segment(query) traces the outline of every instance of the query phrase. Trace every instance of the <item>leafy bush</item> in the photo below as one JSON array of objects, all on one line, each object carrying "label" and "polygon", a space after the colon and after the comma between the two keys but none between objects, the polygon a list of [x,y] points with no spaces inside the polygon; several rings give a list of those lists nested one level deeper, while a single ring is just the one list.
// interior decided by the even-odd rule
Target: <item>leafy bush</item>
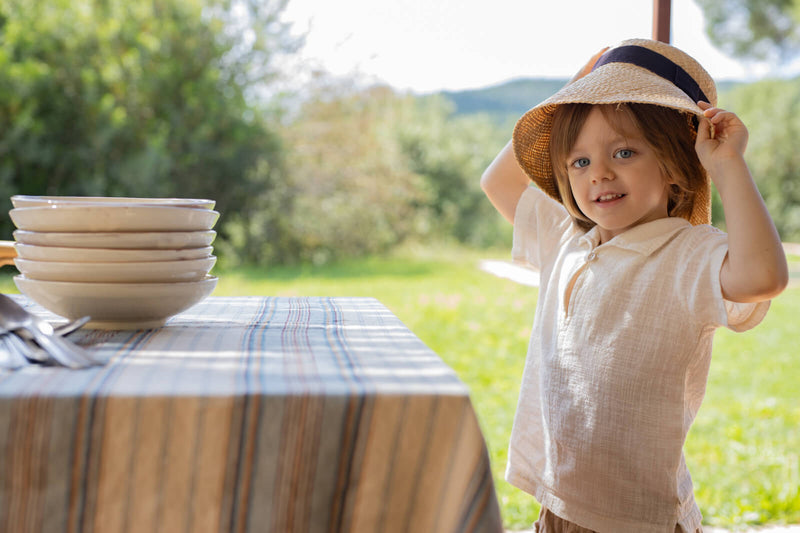
[{"label": "leafy bush", "polygon": [[[18,0],[4,2],[0,12],[0,195],[31,194],[210,197],[216,199],[219,211],[246,217],[263,209],[262,195],[279,192],[283,169],[281,141],[267,107],[247,96],[254,86],[267,84],[276,71],[271,65],[274,56],[294,49],[296,43],[289,38],[285,27],[273,21],[285,2],[262,5],[195,0],[134,3],[126,0]],[[10,235],[13,228],[7,217],[1,223],[3,235]],[[249,22],[249,27],[236,33],[230,29]],[[227,236],[224,218],[220,228],[223,242]]]}]

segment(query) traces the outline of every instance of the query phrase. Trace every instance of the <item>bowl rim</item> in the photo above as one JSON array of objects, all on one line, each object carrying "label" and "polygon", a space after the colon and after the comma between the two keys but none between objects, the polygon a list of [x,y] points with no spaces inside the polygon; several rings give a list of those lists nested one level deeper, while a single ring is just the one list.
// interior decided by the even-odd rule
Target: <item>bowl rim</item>
[{"label": "bowl rim", "polygon": [[[33,207],[43,207],[51,205],[90,205],[111,206],[134,205],[162,205],[176,207],[185,207],[211,209],[215,207],[216,201],[211,199],[170,197],[132,197],[122,196],[118,197],[110,196],[62,196],[40,195],[13,195],[10,199],[14,208]],[[30,205],[17,205],[21,203]]]},{"label": "bowl rim", "polygon": [[[187,289],[191,285],[200,285],[218,282],[218,276],[212,274],[208,274],[202,279],[189,281],[171,282],[143,282],[139,283],[119,282],[81,282],[40,280],[27,277],[20,273],[13,277],[14,280],[19,279],[26,283],[68,286],[75,286],[74,288],[88,287],[102,289],[108,288],[115,289],[128,293],[129,292],[135,294],[143,289],[159,288],[176,289]],[[104,293],[96,298],[100,298],[115,297]]]},{"label": "bowl rim", "polygon": [[164,205],[123,205],[117,206],[105,205],[55,204],[54,205],[23,207],[11,209],[8,214],[17,229],[42,232],[145,232],[209,230],[215,226],[221,214],[216,210]]}]

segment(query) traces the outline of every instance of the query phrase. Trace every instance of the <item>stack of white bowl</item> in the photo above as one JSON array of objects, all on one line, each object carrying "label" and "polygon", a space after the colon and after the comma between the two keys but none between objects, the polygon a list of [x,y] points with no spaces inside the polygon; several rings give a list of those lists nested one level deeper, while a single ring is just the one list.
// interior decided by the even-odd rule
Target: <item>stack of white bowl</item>
[{"label": "stack of white bowl", "polygon": [[20,292],[50,311],[69,319],[92,316],[88,326],[103,329],[147,329],[162,326],[167,319],[199,302],[214,290],[218,279],[208,274],[216,261],[211,244],[217,234],[212,230],[219,216],[213,200],[163,198],[12,196],[13,208],[8,214],[18,229],[14,232],[16,256],[15,264],[20,273],[14,280]]}]

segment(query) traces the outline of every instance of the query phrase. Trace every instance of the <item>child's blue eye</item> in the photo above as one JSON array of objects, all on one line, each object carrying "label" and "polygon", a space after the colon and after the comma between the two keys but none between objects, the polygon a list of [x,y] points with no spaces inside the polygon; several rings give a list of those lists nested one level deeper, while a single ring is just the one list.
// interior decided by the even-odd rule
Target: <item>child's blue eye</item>
[{"label": "child's blue eye", "polygon": [[573,160],[572,166],[576,168],[582,168],[587,166],[591,163],[590,162],[588,158],[579,158],[574,161]]},{"label": "child's blue eye", "polygon": [[615,157],[620,158],[628,158],[632,157],[633,153],[633,151],[629,149],[620,149],[615,155]]}]

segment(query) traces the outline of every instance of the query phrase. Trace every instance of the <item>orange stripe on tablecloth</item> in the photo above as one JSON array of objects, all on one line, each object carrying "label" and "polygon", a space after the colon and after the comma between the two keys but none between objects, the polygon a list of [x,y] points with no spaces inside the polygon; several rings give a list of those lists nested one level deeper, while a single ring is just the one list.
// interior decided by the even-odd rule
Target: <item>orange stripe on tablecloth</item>
[{"label": "orange stripe on tablecloth", "polygon": [[[96,487],[96,506],[88,508],[85,514],[93,518],[92,530],[100,532],[111,531],[122,531],[129,533],[140,531],[153,532],[157,527],[162,485],[162,464],[171,404],[171,398],[111,396],[104,399],[102,417],[95,418],[101,435],[96,456],[97,474],[91,478],[88,486]],[[127,361],[123,359],[115,365],[119,371],[116,376],[133,384],[134,377],[139,380],[139,384],[144,390],[148,381],[158,370],[152,365],[146,373],[126,374]],[[131,337],[130,347],[143,348],[153,336],[152,331]]]},{"label": "orange stripe on tablecloth", "polygon": [[[128,488],[124,504],[125,531],[129,533],[148,532],[156,531],[158,503],[161,493],[162,455],[161,451],[162,437],[167,430],[167,412],[170,400],[166,398],[147,398],[147,400],[137,399],[134,417],[136,421],[134,437],[127,447],[128,452],[122,456],[131,458],[128,482]],[[101,476],[98,484],[102,495],[109,487]],[[114,417],[109,411],[109,403],[105,412],[107,417],[106,426],[113,423]],[[117,454],[119,449],[109,447],[109,456]],[[109,457],[107,463],[113,465],[115,458]],[[107,530],[98,526],[98,532]],[[98,505],[98,508],[107,507]]]},{"label": "orange stripe on tablecloth", "polygon": [[397,451],[399,420],[403,419],[406,399],[399,395],[395,396],[378,396],[373,399],[373,412],[371,417],[358,479],[350,516],[346,517],[352,531],[380,532],[384,506],[388,504],[385,492],[392,473],[392,464],[387,461]]},{"label": "orange stripe on tablecloth", "polygon": [[254,459],[256,451],[256,437],[260,407],[259,402],[247,397],[245,403],[243,417],[243,429],[241,443],[241,451],[239,463],[234,505],[234,519],[232,531],[239,533],[245,532],[247,525],[247,517],[254,466]]},{"label": "orange stripe on tablecloth", "polygon": [[227,530],[220,527],[224,518],[222,503],[225,497],[227,457],[229,452],[229,435],[223,429],[230,427],[233,418],[234,400],[230,397],[211,397],[198,399],[202,404],[202,417],[198,420],[191,482],[190,519],[183,533],[214,533]]},{"label": "orange stripe on tablecloth", "polygon": [[112,362],[101,371],[97,372],[91,381],[86,385],[85,390],[79,401],[74,432],[72,438],[73,467],[70,476],[70,486],[68,508],[67,533],[80,533],[94,531],[93,514],[96,508],[98,471],[101,458],[105,399],[100,392],[113,386],[115,379],[123,374],[126,367],[125,357],[154,334],[150,331],[132,334],[116,354]]},{"label": "orange stripe on tablecloth", "polygon": [[245,398],[237,396],[232,398],[231,411],[227,426],[220,426],[219,431],[223,433],[228,437],[224,453],[223,467],[224,477],[221,498],[221,506],[220,521],[218,527],[218,531],[233,531],[235,516],[237,488],[239,474],[240,450],[242,448],[243,430],[245,415]]},{"label": "orange stripe on tablecloth", "polygon": [[352,494],[349,490],[352,479],[358,479],[366,434],[364,430],[369,424],[369,418],[371,411],[368,407],[368,403],[363,395],[359,395],[348,400],[345,414],[341,445],[337,467],[337,477],[334,489],[334,499],[331,504],[331,513],[328,531],[331,533],[350,530],[350,527],[345,527],[345,517],[351,515],[352,511],[346,512],[347,502],[353,502]]},{"label": "orange stripe on tablecloth", "polygon": [[309,504],[301,490],[302,476],[305,475],[304,461],[313,461],[312,457],[305,457],[307,445],[303,440],[307,434],[308,419],[314,417],[309,412],[311,408],[311,402],[307,397],[289,396],[284,399],[285,404],[281,429],[280,445],[277,451],[277,469],[275,473],[275,487],[272,504],[272,531],[301,531],[303,509]]},{"label": "orange stripe on tablecloth", "polygon": [[448,531],[442,524],[452,524],[457,522],[457,512],[448,513],[449,509],[441,507],[447,493],[454,489],[447,482],[448,473],[454,467],[452,450],[455,436],[459,434],[463,418],[465,398],[457,396],[444,396],[436,399],[437,404],[429,419],[427,442],[424,455],[418,466],[415,482],[416,489],[410,511],[405,518],[406,531]]},{"label": "orange stripe on tablecloth", "polygon": [[168,421],[161,460],[161,480],[156,521],[158,528],[152,533],[169,533],[186,531],[189,526],[190,516],[194,509],[191,502],[192,488],[193,455],[194,445],[197,441],[200,406],[202,400],[197,398],[182,398],[178,402],[173,398],[169,406]]},{"label": "orange stripe on tablecloth", "polygon": [[83,485],[83,469],[85,458],[85,430],[87,414],[86,404],[93,400],[85,397],[80,399],[80,405],[78,409],[75,430],[73,437],[73,458],[72,463],[73,467],[70,476],[70,485],[68,507],[67,533],[74,533],[81,530],[81,516],[83,509],[83,501],[81,489]]},{"label": "orange stripe on tablecloth", "polygon": [[[491,470],[487,459],[486,468],[475,472],[476,487],[475,496],[468,508],[461,526],[458,530],[467,533],[475,531],[482,531],[480,532],[493,531],[500,533],[503,531],[503,526],[496,500],[493,501],[494,494],[494,487]],[[487,512],[487,507],[493,504],[496,508],[491,512]]]},{"label": "orange stripe on tablecloth", "polygon": [[282,419],[279,443],[277,467],[274,474],[275,488],[272,494],[274,512],[271,520],[274,531],[303,531],[308,529],[313,498],[314,480],[320,444],[323,400],[319,397],[311,397],[307,395],[310,388],[305,375],[314,379],[318,374],[314,351],[321,348],[313,345],[309,336],[309,328],[312,311],[307,298],[296,299],[297,305],[293,306],[294,315],[289,317],[281,334],[281,347],[293,347],[291,351],[284,351],[284,359],[287,369],[286,376],[296,375],[302,378],[295,383],[286,383],[292,392],[283,399]]},{"label": "orange stripe on tablecloth", "polygon": [[[218,429],[229,422],[231,399],[183,398],[173,405],[174,398],[151,398],[144,407],[133,398],[113,398],[108,401],[105,444],[111,452],[105,455],[98,480],[99,488],[97,508],[102,511],[95,516],[94,531],[122,531],[130,533],[187,532],[196,533],[218,531],[219,527],[227,436]],[[201,402],[205,404],[203,421],[197,417]],[[138,416],[137,430],[133,432],[130,420]],[[180,413],[169,414],[174,409],[180,409]],[[167,423],[178,419],[183,423]]]},{"label": "orange stripe on tablecloth", "polygon": [[429,441],[430,421],[435,412],[436,398],[432,395],[414,395],[406,399],[406,406],[397,428],[397,445],[390,462],[391,468],[383,493],[383,512],[381,516],[380,531],[406,531],[405,525],[417,492],[421,488],[416,485],[420,465],[424,460]]},{"label": "orange stripe on tablecloth", "polygon": [[2,531],[37,531],[41,529],[43,520],[47,474],[50,437],[50,424],[53,410],[51,399],[33,397],[19,398],[13,401],[9,438],[10,469],[5,480],[7,499],[4,503],[5,507],[6,524]]},{"label": "orange stripe on tablecloth", "polygon": [[129,397],[108,397],[103,400],[105,406],[101,440],[103,449],[108,451],[98,458],[98,473],[95,479],[97,486],[97,493],[92,515],[92,530],[121,532],[125,531],[128,511],[128,496],[133,480],[133,470],[135,442],[136,436],[133,422],[137,419],[137,399]]},{"label": "orange stripe on tablecloth", "polygon": [[[458,443],[453,463],[459,467],[452,470],[449,483],[460,488],[454,493],[462,496],[457,499],[448,498],[448,503],[457,509],[461,518],[457,530],[467,532],[475,531],[480,525],[482,530],[486,530],[485,526],[491,526],[487,530],[503,531],[498,508],[490,515],[486,515],[486,507],[491,500],[494,490],[487,452],[477,419],[470,403],[465,402],[466,409],[460,435],[454,442]],[[496,524],[483,524],[480,520],[495,520]]]},{"label": "orange stripe on tablecloth", "polygon": [[331,523],[328,533],[334,533],[342,531],[355,531],[354,518],[357,514],[356,510],[360,490],[359,481],[362,475],[366,453],[368,447],[370,434],[375,407],[375,395],[362,397],[352,402],[349,409],[354,418],[354,425],[347,439],[347,446],[342,446],[342,455],[346,454],[347,461],[339,462],[339,483],[337,487],[336,496],[339,500],[336,505],[336,509],[339,515],[336,521]]},{"label": "orange stripe on tablecloth", "polygon": [[96,507],[97,495],[97,483],[101,454],[103,447],[102,438],[105,402],[105,397],[81,397],[78,418],[76,425],[74,451],[74,465],[71,476],[72,480],[69,502],[69,514],[68,533],[79,533],[95,531],[93,514]]},{"label": "orange stripe on tablecloth", "polygon": [[[324,407],[324,398],[317,396],[309,400],[309,407],[307,416],[308,422],[302,436],[302,451],[299,457],[300,463],[300,481],[297,485],[297,500],[303,504],[295,507],[295,513],[299,521],[299,531],[306,531],[310,528],[314,497],[315,486],[320,458],[318,454],[322,447],[323,434],[322,430]],[[331,465],[322,465],[324,471]]]}]

